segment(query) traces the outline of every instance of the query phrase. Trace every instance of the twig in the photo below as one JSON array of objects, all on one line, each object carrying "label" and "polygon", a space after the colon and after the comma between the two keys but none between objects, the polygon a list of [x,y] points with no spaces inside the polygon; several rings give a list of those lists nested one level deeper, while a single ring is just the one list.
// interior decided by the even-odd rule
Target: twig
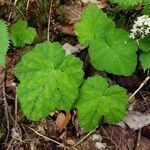
[{"label": "twig", "polygon": [[18,109],[17,100],[17,95],[16,93],[15,104],[15,120],[14,118],[15,122],[15,127],[17,124],[17,107]]},{"label": "twig", "polygon": [[135,147],[135,150],[138,150],[142,148],[140,148],[141,142],[140,144],[141,136],[141,127],[138,132],[138,135]]},{"label": "twig", "polygon": [[7,128],[7,134],[5,139],[5,143],[7,143],[9,135],[10,129],[9,117],[8,112],[8,105],[6,97],[5,85],[6,86],[5,84],[6,80],[5,82],[6,78],[6,69],[5,71],[5,76],[3,86],[3,96],[5,109],[5,113]]},{"label": "twig", "polygon": [[143,81],[139,87],[129,98],[130,101],[139,91],[140,91],[150,78],[150,76],[149,76],[147,77],[146,77],[144,81]]},{"label": "twig", "polygon": [[[14,119],[10,111],[8,110],[9,115],[12,120],[13,121],[15,126],[18,125],[17,120],[17,110],[18,106],[17,101],[17,94],[14,99],[13,97],[12,97],[7,94],[5,94],[8,99],[11,99],[15,101],[15,113],[14,111],[15,116]],[[16,89],[15,90],[16,92]]]},{"label": "twig", "polygon": [[[10,118],[11,118],[14,123],[14,127],[12,128],[16,128],[17,126],[18,130],[19,128],[21,133],[21,129],[20,128],[18,123],[17,122],[17,106],[18,108],[17,103],[17,96],[16,94],[14,101],[15,99],[15,112],[14,113],[15,115],[13,119],[11,112],[8,110]],[[20,139],[13,136],[9,143],[7,147],[7,150],[9,150],[11,147],[14,140],[20,140]],[[6,96],[8,96],[7,94]]]},{"label": "twig", "polygon": [[18,145],[22,143],[24,143],[22,144],[28,143],[32,141],[39,141],[40,139],[41,138],[36,138],[34,139],[26,139],[22,141],[20,141],[11,145],[10,149],[13,149],[13,147]]},{"label": "twig", "polygon": [[27,3],[26,7],[26,11],[27,11],[29,6],[30,0],[28,0]]},{"label": "twig", "polygon": [[20,13],[24,19],[25,20],[27,20],[23,13],[18,6],[15,5],[15,6]]},{"label": "twig", "polygon": [[76,144],[72,147],[75,147],[77,146],[82,142],[94,132],[95,132],[96,129],[95,129],[90,132],[85,136]]},{"label": "twig", "polygon": [[[8,17],[8,23],[10,21],[12,14],[12,13],[11,11]],[[13,4],[15,7],[16,5],[18,0],[15,0]]]},{"label": "twig", "polygon": [[[15,7],[17,11],[21,14],[24,20],[27,20],[25,16],[18,6],[16,5],[13,4],[15,3],[11,3],[8,5],[13,5],[13,7]],[[11,11],[8,17],[8,23],[10,21],[12,14],[12,13]]]},{"label": "twig", "polygon": [[29,135],[24,126],[25,125],[21,125],[22,128],[28,138],[31,139],[30,135]]},{"label": "twig", "polygon": [[12,145],[13,141],[13,140],[12,138],[7,146],[7,149],[5,150],[9,150]]},{"label": "twig", "polygon": [[14,100],[16,99],[11,96],[7,94],[6,95],[6,97],[9,99]]},{"label": "twig", "polygon": [[14,3],[15,6],[18,0],[15,0]]},{"label": "twig", "polygon": [[47,41],[50,41],[50,28],[51,20],[51,16],[52,10],[53,0],[51,0],[50,8],[49,9],[49,13],[48,24],[47,37]]},{"label": "twig", "polygon": [[103,127],[101,125],[101,128],[110,141],[115,145],[117,149],[122,150],[120,148],[112,139],[107,133]]},{"label": "twig", "polygon": [[70,149],[57,141],[50,138],[39,133],[37,131],[30,127],[26,125],[25,126],[31,130],[36,134],[41,137],[54,143],[55,143],[64,148],[68,149]]}]

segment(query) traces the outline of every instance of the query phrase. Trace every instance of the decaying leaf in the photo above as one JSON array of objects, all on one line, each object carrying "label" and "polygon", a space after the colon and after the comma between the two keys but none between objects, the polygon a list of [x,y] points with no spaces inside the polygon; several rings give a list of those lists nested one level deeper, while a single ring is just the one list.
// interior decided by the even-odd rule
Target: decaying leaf
[{"label": "decaying leaf", "polygon": [[81,4],[77,3],[74,3],[70,5],[63,5],[60,7],[61,15],[64,19],[65,21],[65,23],[69,23],[70,24],[78,22],[80,20],[82,11],[83,11],[83,8]]},{"label": "decaying leaf", "polygon": [[99,0],[101,1],[97,0],[80,0],[83,2],[81,3],[87,4],[92,3],[96,4],[99,8],[106,8],[108,5],[108,0]]},{"label": "decaying leaf", "polygon": [[61,25],[61,27],[59,29],[62,33],[70,35],[75,35],[74,28],[74,24],[65,24]]},{"label": "decaying leaf", "polygon": [[74,139],[68,138],[66,141],[67,144],[71,146],[75,145],[76,144],[76,140]]},{"label": "decaying leaf", "polygon": [[66,114],[62,113],[60,113],[57,117],[56,122],[55,126],[56,124],[56,129],[60,134],[65,127],[66,127],[69,122],[71,118],[71,116],[70,112],[66,112]]},{"label": "decaying leaf", "polygon": [[[136,150],[149,150],[150,148],[150,141],[149,139],[142,136],[138,139],[136,131],[135,131],[128,129],[125,130],[117,126],[113,125],[108,125],[101,127],[100,132],[100,133],[102,136],[104,141],[107,141],[107,147],[109,150],[131,150],[135,149],[136,146]],[[139,146],[140,149],[137,149],[137,141],[140,145]],[[115,148],[113,149],[112,149],[112,145]]]},{"label": "decaying leaf", "polygon": [[123,122],[127,124],[131,129],[136,130],[140,129],[141,128],[150,124],[150,114],[145,114],[135,111],[129,111],[127,116],[125,118]]},{"label": "decaying leaf", "polygon": [[79,51],[79,48],[76,47],[71,45],[72,44],[66,43],[63,45],[64,50],[65,48],[66,54],[67,55],[71,55],[69,54],[75,53]]}]

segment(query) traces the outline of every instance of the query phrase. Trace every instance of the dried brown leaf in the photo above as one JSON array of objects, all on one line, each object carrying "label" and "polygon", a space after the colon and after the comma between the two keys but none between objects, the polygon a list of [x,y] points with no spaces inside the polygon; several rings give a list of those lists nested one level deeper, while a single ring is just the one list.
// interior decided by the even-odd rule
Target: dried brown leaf
[{"label": "dried brown leaf", "polygon": [[141,128],[150,124],[150,114],[144,114],[139,112],[133,111],[129,111],[127,116],[125,118],[123,122],[125,122],[131,129],[136,130]]},{"label": "dried brown leaf", "polygon": [[56,127],[56,129],[60,134],[65,127],[66,129],[66,127],[69,122],[71,118],[71,116],[70,112],[66,112],[66,115],[62,113],[60,113],[57,117],[55,125]]},{"label": "dried brown leaf", "polygon": [[75,139],[68,138],[66,141],[67,144],[71,146],[75,145],[76,143]]},{"label": "dried brown leaf", "polygon": [[74,24],[66,24],[62,25],[59,29],[62,33],[70,35],[75,35],[74,28]]}]

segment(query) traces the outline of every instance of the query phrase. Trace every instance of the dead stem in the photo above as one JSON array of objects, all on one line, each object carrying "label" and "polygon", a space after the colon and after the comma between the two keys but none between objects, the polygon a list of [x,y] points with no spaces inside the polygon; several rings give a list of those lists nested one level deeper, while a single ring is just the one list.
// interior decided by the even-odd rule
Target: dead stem
[{"label": "dead stem", "polygon": [[16,94],[15,103],[15,120],[14,118],[15,122],[15,126],[16,126],[18,121],[17,120],[17,107],[18,109],[17,100],[17,96]]},{"label": "dead stem", "polygon": [[24,144],[34,141],[38,141],[43,138],[36,138],[34,139],[26,139],[22,141],[20,141],[11,145],[10,149],[11,149],[15,146],[19,145],[20,144]]},{"label": "dead stem", "polygon": [[150,76],[147,76],[144,81],[143,81],[139,87],[129,98],[130,101],[143,87],[148,81],[150,78]]},{"label": "dead stem", "polygon": [[[8,23],[10,20],[12,15],[12,11],[11,11],[8,17]],[[13,4],[15,7],[16,5],[18,0],[15,0]]]},{"label": "dead stem", "polygon": [[50,28],[51,20],[51,16],[52,10],[53,0],[51,0],[50,8],[49,9],[49,13],[48,24],[47,37],[47,41],[50,41]]},{"label": "dead stem", "polygon": [[29,6],[30,0],[27,0],[26,11],[27,11]]},{"label": "dead stem", "polygon": [[138,150],[142,148],[140,147],[141,145],[141,140],[140,142],[141,138],[141,129],[142,131],[141,127],[138,132],[138,135],[135,147],[135,150]]},{"label": "dead stem", "polygon": [[31,130],[36,134],[41,137],[52,142],[57,144],[65,149],[70,149],[57,141],[50,138],[39,133],[37,131],[30,127],[26,125],[25,126]]},{"label": "dead stem", "polygon": [[6,69],[5,71],[5,75],[3,85],[3,89],[2,87],[3,93],[3,97],[4,103],[5,113],[7,128],[7,134],[5,139],[5,143],[7,143],[9,135],[10,129],[9,117],[8,112],[8,105],[6,97],[6,88],[5,90],[6,86],[6,82],[5,84],[6,80],[5,82],[6,78]]},{"label": "dead stem", "polygon": [[94,132],[96,131],[96,128],[90,132],[81,139],[78,143],[73,146],[74,147],[78,146],[80,143],[81,143]]},{"label": "dead stem", "polygon": [[120,148],[112,139],[107,133],[103,127],[101,125],[101,128],[110,141],[113,143],[118,150],[122,150]]}]

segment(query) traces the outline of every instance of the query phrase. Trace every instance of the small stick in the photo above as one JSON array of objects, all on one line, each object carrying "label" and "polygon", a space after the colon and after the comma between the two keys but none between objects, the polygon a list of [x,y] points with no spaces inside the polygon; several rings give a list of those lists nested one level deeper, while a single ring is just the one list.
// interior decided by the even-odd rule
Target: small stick
[{"label": "small stick", "polygon": [[17,5],[15,5],[16,9],[19,11],[22,16],[24,20],[27,20],[22,11],[21,11]]},{"label": "small stick", "polygon": [[49,13],[48,24],[47,37],[47,41],[50,41],[50,30],[51,18],[52,8],[53,0],[51,0],[50,8],[49,9]]},{"label": "small stick", "polygon": [[[10,148],[9,146],[9,149],[13,149],[13,147],[21,144],[21,143],[25,144],[32,141],[39,141],[40,139],[41,138],[36,138],[34,139],[25,139],[24,141],[20,141],[12,144]],[[17,137],[16,140],[18,140]]]},{"label": "small stick", "polygon": [[130,101],[143,87],[148,81],[150,78],[150,76],[147,76],[144,81],[143,81],[139,87],[129,98]]},{"label": "small stick", "polygon": [[17,100],[17,96],[16,94],[15,103],[15,127],[17,123],[17,107],[18,109]]},{"label": "small stick", "polygon": [[[10,3],[10,5],[13,5],[16,9],[22,16],[24,20],[27,20],[25,16],[18,6],[13,4],[14,3]],[[12,14],[12,12],[10,12],[8,19],[8,23],[10,21]]]},{"label": "small stick", "polygon": [[[10,131],[9,115],[8,115],[8,103],[7,103],[7,99],[6,99],[5,83],[3,83],[3,99],[4,99],[4,106],[5,106],[5,117],[6,117],[6,124],[7,124],[7,134],[5,139],[5,143],[7,143],[8,140],[8,137],[9,137],[9,131]],[[6,70],[5,70],[6,73]],[[6,74],[5,75],[6,75]],[[5,81],[4,81],[5,82]]]},{"label": "small stick", "polygon": [[[11,11],[8,17],[8,23],[10,21],[12,14],[12,13]],[[18,0],[15,0],[13,4],[15,7],[16,5]]]},{"label": "small stick", "polygon": [[29,6],[30,0],[28,0],[27,3],[26,7],[26,11],[27,11]]},{"label": "small stick", "polygon": [[114,144],[117,149],[121,150],[119,146],[113,141],[112,136],[111,138],[102,126],[101,128],[110,141]]},{"label": "small stick", "polygon": [[95,132],[96,128],[90,132],[81,139],[78,143],[73,146],[74,147],[78,146],[81,142],[82,142],[94,132]]},{"label": "small stick", "polygon": [[135,150],[137,150],[141,149],[140,145],[141,147],[141,141],[140,143],[141,137],[141,127],[138,132],[138,134],[137,141],[135,142],[137,142],[135,146]]},{"label": "small stick", "polygon": [[37,131],[30,127],[26,125],[25,126],[31,130],[39,136],[54,143],[58,144],[58,145],[67,149],[70,149],[57,141],[50,138],[39,133]]}]

